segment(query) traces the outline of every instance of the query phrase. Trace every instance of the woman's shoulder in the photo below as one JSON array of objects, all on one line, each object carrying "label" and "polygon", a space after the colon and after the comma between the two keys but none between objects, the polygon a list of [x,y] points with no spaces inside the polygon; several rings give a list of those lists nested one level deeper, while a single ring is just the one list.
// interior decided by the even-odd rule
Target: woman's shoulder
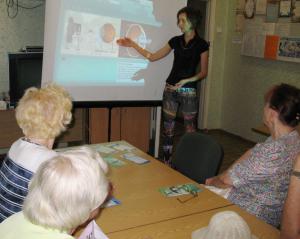
[{"label": "woman's shoulder", "polygon": [[259,143],[256,144],[252,151],[253,155],[257,157],[272,158],[277,157],[281,152],[285,150],[286,146],[282,141],[274,140],[272,138],[268,138],[266,141]]},{"label": "woman's shoulder", "polygon": [[256,144],[254,148],[254,152],[273,158],[277,155],[285,155],[287,156],[292,154],[293,155],[298,152],[300,151],[300,138],[297,132],[293,132],[289,134],[284,136],[277,139],[272,139],[270,136],[265,142]]},{"label": "woman's shoulder", "polygon": [[30,171],[35,172],[40,164],[45,161],[57,155],[57,152],[54,151],[43,146],[30,143],[21,139],[20,139],[13,143],[8,153],[9,158],[17,164]]},{"label": "woman's shoulder", "polygon": [[290,149],[300,150],[300,137],[297,131],[295,130],[288,134],[281,137],[276,140],[276,143],[282,147]]},{"label": "woman's shoulder", "polygon": [[205,40],[197,35],[196,40],[199,47],[205,49],[203,50],[208,50],[209,46],[209,43]]},{"label": "woman's shoulder", "polygon": [[[32,239],[40,238],[40,234],[41,236],[42,234],[44,239],[75,239],[72,236],[65,233],[59,232],[58,230],[48,229],[38,225],[31,223],[24,215],[22,211],[11,216],[1,223],[0,228],[2,233],[3,231],[4,239],[13,238],[20,238],[19,234],[22,234],[22,238],[25,239],[29,238]],[[19,228],[16,232],[15,228],[17,227]]]},{"label": "woman's shoulder", "polygon": [[173,48],[175,47],[175,46],[180,44],[180,40],[181,42],[183,38],[183,35],[179,35],[172,37],[168,42],[172,49]]},{"label": "woman's shoulder", "polygon": [[178,40],[183,39],[184,35],[182,33],[181,35],[177,35],[172,37],[170,40],[170,41],[173,40]]}]

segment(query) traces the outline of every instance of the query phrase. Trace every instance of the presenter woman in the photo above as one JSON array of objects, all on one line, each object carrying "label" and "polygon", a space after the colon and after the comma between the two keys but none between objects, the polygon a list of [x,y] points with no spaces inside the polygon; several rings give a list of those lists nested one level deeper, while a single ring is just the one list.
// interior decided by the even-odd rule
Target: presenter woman
[{"label": "presenter woman", "polygon": [[167,79],[163,95],[163,127],[164,137],[163,142],[164,162],[170,165],[172,152],[175,120],[179,104],[181,106],[184,119],[185,131],[188,132],[194,132],[196,127],[196,121],[198,110],[198,102],[196,94],[196,82],[206,77],[208,70],[208,50],[209,46],[207,42],[199,37],[196,31],[200,16],[198,12],[188,7],[185,7],[177,12],[177,24],[183,34],[170,39],[167,44],[156,52],[152,53],[141,47],[134,41],[129,38],[120,38],[117,42],[120,46],[131,47],[135,49],[139,53],[150,61],[156,61],[168,55],[174,49],[174,59],[171,71]]}]

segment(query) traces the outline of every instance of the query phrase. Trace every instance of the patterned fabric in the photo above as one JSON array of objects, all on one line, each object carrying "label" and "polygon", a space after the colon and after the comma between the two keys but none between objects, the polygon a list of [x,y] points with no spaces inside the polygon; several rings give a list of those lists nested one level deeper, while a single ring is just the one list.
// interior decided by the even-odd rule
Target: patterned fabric
[{"label": "patterned fabric", "polygon": [[288,191],[289,180],[292,170],[294,161],[299,151],[300,153],[300,139],[297,132],[293,130],[290,134],[283,136],[276,140],[274,140],[270,137],[263,143],[258,143],[252,150],[249,158],[238,163],[229,171],[229,175],[233,183],[233,187],[229,195],[228,199],[232,202],[238,205],[244,209],[270,224],[277,226],[279,225],[283,207],[283,204]]},{"label": "patterned fabric", "polygon": [[28,183],[32,176],[36,171],[41,164],[47,160],[57,155],[55,151],[51,150],[44,146],[33,143],[27,141],[22,138],[20,138],[12,144],[11,148],[10,148],[6,158],[0,168],[0,222],[7,217],[15,213],[20,211],[23,203],[24,198],[27,194]]},{"label": "patterned fabric", "polygon": [[198,100],[196,94],[196,90],[192,88],[181,88],[175,91],[166,87],[164,91],[163,98],[163,120],[164,118],[163,127],[163,144],[164,160],[166,163],[170,163],[172,153],[175,122],[176,114],[180,104],[182,108],[182,112],[184,120],[185,130],[187,132],[194,132],[196,127],[196,120],[198,105]]},{"label": "patterned fabric", "polygon": [[1,222],[8,217],[13,214],[17,212],[21,211],[24,199],[28,192],[28,184],[33,175],[31,171],[27,170],[13,162],[9,157],[5,157],[4,161],[0,170],[0,222]]}]

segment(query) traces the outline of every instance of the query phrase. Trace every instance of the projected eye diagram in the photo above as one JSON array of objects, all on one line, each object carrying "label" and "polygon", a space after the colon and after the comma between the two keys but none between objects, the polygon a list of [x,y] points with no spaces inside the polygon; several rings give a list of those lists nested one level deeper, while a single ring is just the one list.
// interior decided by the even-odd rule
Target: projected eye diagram
[{"label": "projected eye diagram", "polygon": [[82,13],[71,11],[67,11],[67,17],[65,23],[64,41],[65,43],[61,53],[66,54],[88,56],[118,57],[118,46],[116,40],[119,36],[121,21],[120,19],[102,16],[86,13]]},{"label": "projected eye diagram", "polygon": [[108,23],[104,24],[101,28],[100,33],[102,41],[106,43],[112,43],[115,38],[116,34],[116,31],[114,26],[110,23]]},{"label": "projected eye diagram", "polygon": [[[126,37],[127,37],[138,43],[138,45],[142,47],[143,48],[145,48],[147,43],[147,39],[146,34],[142,26],[138,24],[130,24],[126,32]],[[130,57],[138,57],[139,55],[134,49],[130,48],[126,48],[127,52]]]}]

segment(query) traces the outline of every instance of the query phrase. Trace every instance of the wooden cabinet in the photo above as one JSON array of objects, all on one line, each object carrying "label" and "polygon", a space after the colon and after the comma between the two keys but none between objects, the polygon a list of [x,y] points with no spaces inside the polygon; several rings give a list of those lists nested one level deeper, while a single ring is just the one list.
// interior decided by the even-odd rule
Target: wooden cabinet
[{"label": "wooden cabinet", "polygon": [[109,110],[105,108],[94,108],[90,109],[89,116],[89,126],[90,143],[100,143],[109,141],[109,131],[110,133],[110,141],[125,140],[143,151],[148,153],[149,149],[150,131],[151,107],[117,107],[111,109],[110,131],[109,128]]},{"label": "wooden cabinet", "polygon": [[[15,110],[5,110],[0,112],[0,148],[9,148],[14,141],[23,136],[23,134],[21,130],[17,124],[15,117]],[[57,138],[56,143],[67,142],[76,142],[80,141],[86,144],[86,117],[84,109],[75,109],[73,115],[73,119],[70,125],[66,131],[62,133],[62,135]]]},{"label": "wooden cabinet", "polygon": [[[111,119],[109,125],[109,110],[106,108],[92,108],[88,110],[86,109],[76,108],[73,114],[73,119],[71,124],[63,134],[56,139],[56,143],[69,142],[96,143],[109,142],[109,133],[110,135],[110,141],[125,140],[145,152],[149,152],[150,126],[151,107],[117,107],[111,109]],[[15,110],[6,110],[4,111],[0,111],[0,148],[9,148],[14,141],[23,136],[22,130],[18,127],[15,117]],[[87,140],[87,134],[89,137]]]}]

